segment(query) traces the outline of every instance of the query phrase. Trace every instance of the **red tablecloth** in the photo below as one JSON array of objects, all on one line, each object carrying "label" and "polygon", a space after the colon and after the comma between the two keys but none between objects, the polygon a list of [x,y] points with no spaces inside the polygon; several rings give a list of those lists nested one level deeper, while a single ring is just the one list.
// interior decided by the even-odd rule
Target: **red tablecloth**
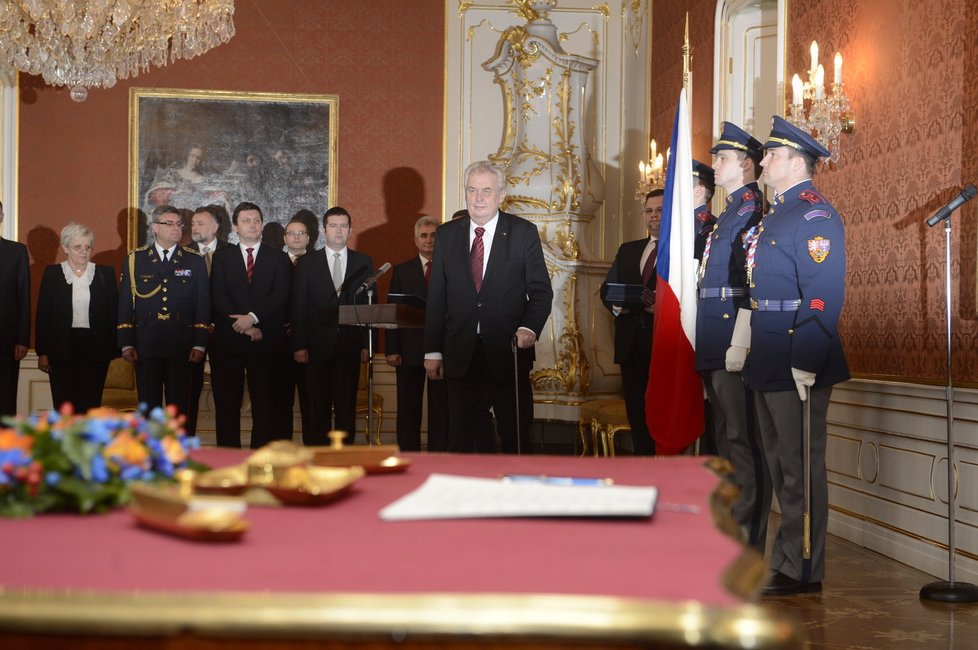
[{"label": "red tablecloth", "polygon": [[[708,605],[733,605],[740,601],[721,586],[721,576],[741,552],[741,546],[715,529],[707,502],[718,481],[698,457],[604,459],[543,456],[495,456],[405,454],[413,463],[403,474],[365,476],[348,497],[321,508],[250,508],[246,516],[253,526],[241,542],[220,544],[187,541],[140,528],[126,511],[97,516],[44,515],[27,520],[0,520],[0,588],[102,591],[363,592],[377,593],[464,592],[590,594],[672,601],[697,600]],[[378,519],[378,510],[420,485],[431,472],[490,477],[508,473],[611,477],[620,485],[657,485],[660,508],[651,520],[466,520],[385,523]],[[247,452],[208,449],[195,452],[196,458],[215,467],[240,463]]]}]

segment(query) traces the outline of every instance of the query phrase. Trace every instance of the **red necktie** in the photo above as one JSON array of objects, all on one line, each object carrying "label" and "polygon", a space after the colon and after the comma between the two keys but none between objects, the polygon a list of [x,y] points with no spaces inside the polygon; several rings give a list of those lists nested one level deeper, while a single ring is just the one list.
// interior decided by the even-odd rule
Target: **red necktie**
[{"label": "red necktie", "polygon": [[253,272],[254,265],[253,248],[246,248],[247,255],[246,266],[247,275],[249,284],[252,282]]},{"label": "red necktie", "polygon": [[485,229],[481,227],[475,227],[475,238],[473,242],[470,257],[470,265],[477,293],[481,291],[481,287],[483,275],[484,243],[482,239]]},{"label": "red necktie", "polygon": [[642,281],[644,285],[648,285],[653,273],[655,265],[657,250],[657,241],[653,243],[652,250],[644,265],[642,273]]},{"label": "red necktie", "polygon": [[431,261],[425,261],[424,275],[426,287],[430,284],[430,273]]}]

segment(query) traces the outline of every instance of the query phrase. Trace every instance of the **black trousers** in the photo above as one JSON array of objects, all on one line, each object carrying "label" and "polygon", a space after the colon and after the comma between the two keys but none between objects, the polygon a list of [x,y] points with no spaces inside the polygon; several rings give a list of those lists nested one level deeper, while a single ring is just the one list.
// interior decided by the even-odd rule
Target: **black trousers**
[{"label": "black trousers", "polygon": [[254,354],[234,355],[214,354],[211,359],[212,377],[212,387],[215,403],[217,445],[224,447],[241,447],[241,433],[240,419],[245,380],[247,381],[252,413],[251,449],[256,449],[277,438],[275,409],[284,410],[288,406],[279,400],[274,369],[274,356],[269,354]]},{"label": "black trousers", "polygon": [[655,444],[649,433],[646,422],[646,391],[648,383],[652,341],[652,330],[647,328],[642,328],[637,331],[632,347],[631,355],[625,363],[620,364],[627,416],[631,430],[634,453],[638,455],[655,455]]},{"label": "black trousers", "polygon": [[[188,435],[195,436],[196,432],[198,417],[200,396],[202,392],[204,380],[204,361],[200,363],[191,365],[190,392],[188,400],[188,404],[187,417],[185,427]],[[205,353],[209,356],[209,352]]]},{"label": "black trousers", "polygon": [[50,358],[49,379],[54,409],[59,410],[65,402],[72,403],[74,413],[84,413],[101,405],[102,395],[110,359],[93,359],[89,353],[93,348],[90,328],[73,328],[70,333],[70,349],[75,352],[71,358]]},{"label": "black trousers", "polygon": [[481,339],[477,339],[471,364],[463,377],[446,379],[449,409],[448,451],[467,453],[496,453],[495,438],[493,434],[491,408],[497,423],[497,430],[504,453],[530,453],[529,428],[533,419],[532,389],[529,376],[532,363],[520,357],[518,369],[519,422],[517,427],[517,402],[513,376],[493,377]]},{"label": "black trousers", "polygon": [[308,397],[308,382],[307,377],[308,365],[295,362],[290,352],[284,356],[276,358],[277,389],[279,393],[278,401],[288,406],[287,411],[283,408],[281,413],[276,413],[275,431],[277,436],[282,439],[291,439],[294,432],[293,415],[296,393],[298,395],[301,417],[301,428],[303,441],[312,436],[313,428],[311,408]]},{"label": "black trousers", "polygon": [[[397,442],[402,451],[421,451],[421,440],[422,403],[426,382],[426,373],[423,365],[403,365],[396,368],[397,394]],[[428,431],[427,451],[447,451],[448,412],[446,386],[444,380],[427,380]]]},{"label": "black trousers", "polygon": [[17,393],[20,362],[13,359],[14,348],[12,345],[0,350],[0,416],[8,415],[12,416],[16,414],[17,408]]},{"label": "black trousers", "polygon": [[175,405],[179,413],[186,414],[188,410],[192,365],[189,361],[189,349],[185,354],[178,357],[149,359],[139,357],[136,363],[137,394],[140,404],[145,404],[148,410],[164,405]]},{"label": "black trousers", "polygon": [[303,435],[304,445],[324,445],[328,443],[327,432],[334,429],[346,432],[345,444],[353,444],[355,439],[356,407],[357,392],[360,370],[359,349],[356,357],[334,359],[326,362],[314,361],[307,364],[306,370],[308,386],[308,397],[311,405],[312,429],[309,436]]}]

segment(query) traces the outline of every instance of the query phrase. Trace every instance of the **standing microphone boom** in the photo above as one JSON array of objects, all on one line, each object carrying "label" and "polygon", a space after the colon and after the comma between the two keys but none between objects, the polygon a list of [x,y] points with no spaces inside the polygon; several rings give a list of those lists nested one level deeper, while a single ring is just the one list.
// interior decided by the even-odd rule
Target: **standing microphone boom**
[{"label": "standing microphone boom", "polygon": [[969,184],[953,199],[929,218],[927,222],[928,226],[932,227],[949,217],[951,213],[972,199],[978,194],[978,190],[974,184]]},{"label": "standing microphone boom", "polygon": [[386,262],[369,277],[364,282],[356,291],[353,295],[358,295],[373,286],[381,276],[391,269],[391,262]]}]

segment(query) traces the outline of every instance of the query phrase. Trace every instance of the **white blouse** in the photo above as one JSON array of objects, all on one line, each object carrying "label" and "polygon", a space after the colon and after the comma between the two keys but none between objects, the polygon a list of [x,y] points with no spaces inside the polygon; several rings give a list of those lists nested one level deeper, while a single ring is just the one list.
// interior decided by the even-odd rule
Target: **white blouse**
[{"label": "white blouse", "polygon": [[95,275],[95,264],[91,262],[88,263],[84,273],[77,277],[67,261],[63,261],[61,265],[66,282],[72,287],[72,328],[90,328],[89,311],[91,294],[90,287]]}]

